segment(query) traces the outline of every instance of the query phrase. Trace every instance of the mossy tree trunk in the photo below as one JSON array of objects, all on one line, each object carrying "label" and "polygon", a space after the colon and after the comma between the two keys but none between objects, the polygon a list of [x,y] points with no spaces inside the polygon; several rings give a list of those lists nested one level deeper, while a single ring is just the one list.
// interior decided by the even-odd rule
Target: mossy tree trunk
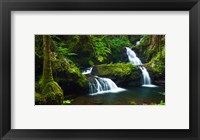
[{"label": "mossy tree trunk", "polygon": [[43,64],[43,77],[42,75],[43,84],[45,84],[49,82],[52,82],[53,80],[52,70],[51,66],[50,53],[50,48],[51,40],[49,35],[43,35],[43,53],[44,57]]},{"label": "mossy tree trunk", "polygon": [[43,35],[43,69],[43,73],[41,83],[41,90],[42,96],[44,100],[41,104],[61,104],[63,103],[63,99],[64,97],[62,89],[58,84],[58,83],[54,81],[52,73],[51,61],[50,56],[51,51],[50,49],[51,41],[51,37],[48,35]]}]

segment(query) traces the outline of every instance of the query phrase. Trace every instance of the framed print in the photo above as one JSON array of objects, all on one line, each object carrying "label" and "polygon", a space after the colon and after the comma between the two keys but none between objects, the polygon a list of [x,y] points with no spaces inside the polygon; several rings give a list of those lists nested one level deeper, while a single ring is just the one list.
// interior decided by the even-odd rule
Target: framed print
[{"label": "framed print", "polygon": [[0,53],[0,78],[1,120],[0,139],[122,139],[188,139],[199,140],[199,128],[199,91],[198,87],[199,77],[198,71],[199,67],[199,13],[200,4],[198,0],[162,1],[145,1],[129,0],[125,1],[115,0],[104,1],[100,0],[93,1],[47,0],[15,0],[7,1],[1,0],[0,5],[1,12]]}]

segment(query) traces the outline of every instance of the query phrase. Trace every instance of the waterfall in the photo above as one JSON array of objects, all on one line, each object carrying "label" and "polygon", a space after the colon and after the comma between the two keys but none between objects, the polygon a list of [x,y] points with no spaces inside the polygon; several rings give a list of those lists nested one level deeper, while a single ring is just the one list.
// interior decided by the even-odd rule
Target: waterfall
[{"label": "waterfall", "polygon": [[154,87],[156,86],[151,84],[151,79],[147,70],[143,65],[140,59],[139,59],[134,51],[127,47],[126,48],[126,49],[129,61],[134,65],[138,65],[142,72],[143,78],[143,86],[148,87]]},{"label": "waterfall", "polygon": [[147,70],[145,67],[140,66],[140,68],[142,72],[144,85],[151,85],[151,79]]},{"label": "waterfall", "polygon": [[93,95],[106,93],[111,92],[109,93],[114,93],[118,92],[125,91],[125,89],[117,87],[117,86],[111,79],[107,78],[103,78],[96,76],[92,78],[94,78],[94,79],[89,81],[89,91],[90,95]]},{"label": "waterfall", "polygon": [[135,65],[143,65],[141,61],[137,56],[134,51],[133,52],[130,48],[126,47],[128,58],[131,63]]},{"label": "waterfall", "polygon": [[82,74],[91,74],[93,67],[89,67],[91,68],[88,68],[84,70],[83,70]]},{"label": "waterfall", "polygon": [[136,42],[136,45],[140,44],[141,40],[142,42],[142,37],[140,40]]}]

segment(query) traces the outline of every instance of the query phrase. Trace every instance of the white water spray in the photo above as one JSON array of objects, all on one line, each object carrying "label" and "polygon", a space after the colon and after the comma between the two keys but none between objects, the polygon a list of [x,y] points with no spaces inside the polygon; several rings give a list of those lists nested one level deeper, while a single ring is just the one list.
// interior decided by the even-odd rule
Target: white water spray
[{"label": "white water spray", "polygon": [[91,74],[93,67],[89,67],[91,68],[88,68],[84,70],[83,70],[82,74]]}]

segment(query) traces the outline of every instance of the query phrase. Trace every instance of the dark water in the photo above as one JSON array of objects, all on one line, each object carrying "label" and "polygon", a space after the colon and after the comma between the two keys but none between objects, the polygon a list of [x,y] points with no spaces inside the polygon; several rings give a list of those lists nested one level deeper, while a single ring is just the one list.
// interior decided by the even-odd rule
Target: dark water
[{"label": "dark water", "polygon": [[80,96],[73,99],[72,105],[126,105],[135,104],[139,105],[152,104],[158,104],[162,101],[161,100],[165,101],[165,91],[164,87],[156,87],[152,88],[148,87],[128,87],[130,88],[126,88],[125,87],[126,91],[124,91],[116,93],[108,93],[93,95],[94,96],[88,95]]}]

